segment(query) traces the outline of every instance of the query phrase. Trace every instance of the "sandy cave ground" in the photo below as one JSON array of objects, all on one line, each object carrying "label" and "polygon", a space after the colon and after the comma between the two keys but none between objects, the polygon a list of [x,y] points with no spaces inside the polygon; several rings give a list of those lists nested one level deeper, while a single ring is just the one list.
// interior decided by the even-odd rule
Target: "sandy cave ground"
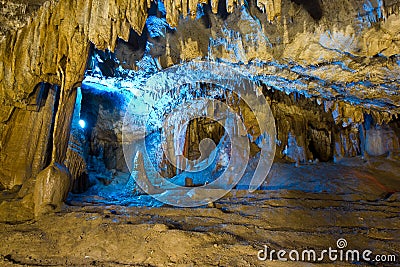
[{"label": "sandy cave ground", "polygon": [[[61,212],[21,223],[0,223],[0,237],[2,241],[0,248],[0,266],[195,266],[314,266],[399,266],[400,252],[400,205],[398,161],[378,160],[357,168],[349,161],[340,164],[324,163],[295,167],[291,164],[275,163],[267,180],[265,189],[251,194],[244,190],[234,190],[212,206],[196,208],[154,207],[138,206],[133,203],[121,205],[115,200],[88,194],[71,195]],[[341,238],[347,239],[347,249],[370,250],[375,254],[395,255],[398,262],[349,262],[345,261],[301,262],[271,260],[261,261],[257,258],[258,251],[266,245],[270,249],[300,250],[313,249],[320,252],[331,247],[336,248],[336,241]]]}]

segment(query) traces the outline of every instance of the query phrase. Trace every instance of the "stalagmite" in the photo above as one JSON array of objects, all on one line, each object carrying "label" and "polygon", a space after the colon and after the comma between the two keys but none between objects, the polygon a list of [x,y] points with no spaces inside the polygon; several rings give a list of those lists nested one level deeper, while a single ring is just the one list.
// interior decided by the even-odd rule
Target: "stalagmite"
[{"label": "stalagmite", "polygon": [[149,179],[147,175],[144,163],[142,152],[137,151],[133,162],[133,168],[131,172],[129,180],[126,186],[126,191],[127,189],[128,194],[134,194],[134,195],[146,193],[149,194],[157,194],[163,192],[163,191],[153,185]]},{"label": "stalagmite", "polygon": [[190,3],[188,4],[189,8],[189,12],[191,13],[189,13],[192,19],[194,19],[196,16],[197,10],[197,6],[199,1],[197,0],[186,0]]},{"label": "stalagmite", "polygon": [[35,187],[34,189],[33,200],[35,204],[34,213],[36,217],[52,212],[59,211],[64,200],[65,200],[70,188],[71,182],[71,176],[68,169],[63,165],[57,163],[53,163],[37,175],[36,180]]}]

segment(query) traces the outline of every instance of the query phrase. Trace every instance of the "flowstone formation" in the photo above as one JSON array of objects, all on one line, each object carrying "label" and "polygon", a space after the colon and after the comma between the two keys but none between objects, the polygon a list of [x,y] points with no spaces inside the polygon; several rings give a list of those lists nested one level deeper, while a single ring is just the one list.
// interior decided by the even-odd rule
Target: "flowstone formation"
[{"label": "flowstone formation", "polygon": [[[69,191],[81,192],[89,187],[88,169],[100,170],[107,177],[126,170],[126,165],[122,162],[121,115],[130,99],[153,95],[160,92],[142,92],[140,88],[149,76],[170,66],[195,60],[222,62],[238,70],[245,70],[262,91],[270,105],[277,123],[277,160],[285,160],[301,164],[309,162],[339,160],[344,157],[385,155],[396,159],[399,148],[399,133],[400,21],[400,2],[395,0],[319,1],[284,0],[234,1],[174,1],[60,0],[56,1],[1,1],[0,8],[1,35],[0,46],[0,188],[16,191],[15,205],[38,215],[59,209]],[[78,88],[83,88],[80,115],[89,123],[84,131],[77,128],[73,118],[77,102]],[[0,208],[13,211],[11,201],[2,201]],[[209,133],[216,137],[220,135],[217,128],[210,127]],[[177,173],[168,163],[165,167],[165,173]],[[9,220],[21,220],[17,215]]]}]

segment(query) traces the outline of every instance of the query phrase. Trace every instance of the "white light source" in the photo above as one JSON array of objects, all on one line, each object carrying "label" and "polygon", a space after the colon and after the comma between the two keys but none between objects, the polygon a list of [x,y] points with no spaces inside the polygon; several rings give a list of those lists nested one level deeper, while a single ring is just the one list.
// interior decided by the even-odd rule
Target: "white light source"
[{"label": "white light source", "polygon": [[79,119],[79,125],[82,127],[80,128],[85,128],[86,122],[85,121],[81,119],[80,121]]}]

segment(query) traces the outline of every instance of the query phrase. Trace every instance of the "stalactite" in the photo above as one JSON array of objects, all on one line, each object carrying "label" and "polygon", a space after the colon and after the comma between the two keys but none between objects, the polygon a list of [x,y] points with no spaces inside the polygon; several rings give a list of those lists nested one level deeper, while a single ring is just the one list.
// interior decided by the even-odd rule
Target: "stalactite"
[{"label": "stalactite", "polygon": [[182,14],[184,19],[185,18],[188,16],[188,10],[189,6],[188,5],[188,1],[186,0],[181,0]]},{"label": "stalactite", "polygon": [[[388,1],[386,0],[384,4],[384,7],[382,7],[382,11],[384,15],[385,18],[387,18],[391,15],[396,14],[396,15],[400,13],[400,4],[394,1]],[[391,3],[386,3],[389,2]]]},{"label": "stalactite", "polygon": [[83,133],[81,129],[76,128],[72,130],[69,142],[68,149],[66,154],[66,158],[65,165],[69,170],[71,174],[73,184],[72,188],[74,192],[82,192],[86,190],[88,185],[87,174],[87,165],[85,159],[84,146],[83,139],[84,141]]},{"label": "stalactite", "polygon": [[237,1],[233,0],[226,0],[226,8],[228,13],[232,13],[234,8],[234,4],[235,5]]},{"label": "stalactite", "polygon": [[140,34],[146,21],[149,2],[145,0],[124,1],[110,0],[95,0],[91,1],[75,0],[67,0],[63,1],[48,1],[37,12],[35,18],[30,20],[25,27],[14,32],[9,32],[4,41],[0,43],[0,96],[3,102],[2,104],[10,109],[16,106],[23,108],[28,97],[34,89],[36,84],[43,81],[61,85],[60,97],[54,123],[52,154],[52,163],[37,175],[34,191],[35,214],[39,215],[50,211],[53,207],[58,209],[70,188],[70,174],[63,164],[66,154],[76,93],[75,88],[77,83],[83,80],[90,41],[99,49],[114,49],[118,37],[128,40],[130,27]]},{"label": "stalactite", "polygon": [[211,2],[212,11],[215,15],[218,11],[218,1],[220,0],[210,0]]},{"label": "stalactite", "polygon": [[[244,5],[245,1],[239,0],[180,0],[182,1],[165,0],[164,3],[167,12],[166,17],[167,23],[172,27],[176,27],[178,24],[179,16],[181,15],[185,18],[189,15],[193,20],[196,16],[197,8],[198,4],[204,4],[210,2],[212,11],[215,15],[218,11],[218,7],[219,1],[226,1],[226,11],[231,14],[236,6]],[[279,19],[281,15],[281,0],[258,0],[257,5],[260,9],[262,11],[267,13],[269,22],[275,21],[275,18]]]},{"label": "stalactite", "polygon": [[266,13],[268,17],[268,21],[271,22],[276,18],[279,20],[281,15],[281,4],[282,6],[281,0],[257,0],[257,5],[262,11]]},{"label": "stalactite", "polygon": [[144,26],[147,16],[148,0],[127,1],[105,0],[84,1],[80,0],[67,0],[65,1],[50,1],[43,4],[34,18],[31,18],[25,27],[17,31],[9,33],[4,41],[0,43],[0,82],[0,95],[6,105],[13,105],[23,100],[32,92],[34,85],[41,81],[47,81],[54,84],[60,84],[60,80],[56,75],[59,65],[65,64],[66,90],[70,90],[73,84],[82,80],[87,56],[89,41],[94,43],[97,48],[114,50],[118,37],[128,41],[130,27],[140,34]]},{"label": "stalactite", "polygon": [[197,10],[198,0],[187,0],[189,1],[189,5],[190,15],[192,19],[194,19],[196,15]]},{"label": "stalactite", "polygon": [[166,11],[166,20],[168,24],[172,27],[176,27],[178,23],[178,13],[175,8],[176,6],[173,0],[165,0],[164,3]]}]

